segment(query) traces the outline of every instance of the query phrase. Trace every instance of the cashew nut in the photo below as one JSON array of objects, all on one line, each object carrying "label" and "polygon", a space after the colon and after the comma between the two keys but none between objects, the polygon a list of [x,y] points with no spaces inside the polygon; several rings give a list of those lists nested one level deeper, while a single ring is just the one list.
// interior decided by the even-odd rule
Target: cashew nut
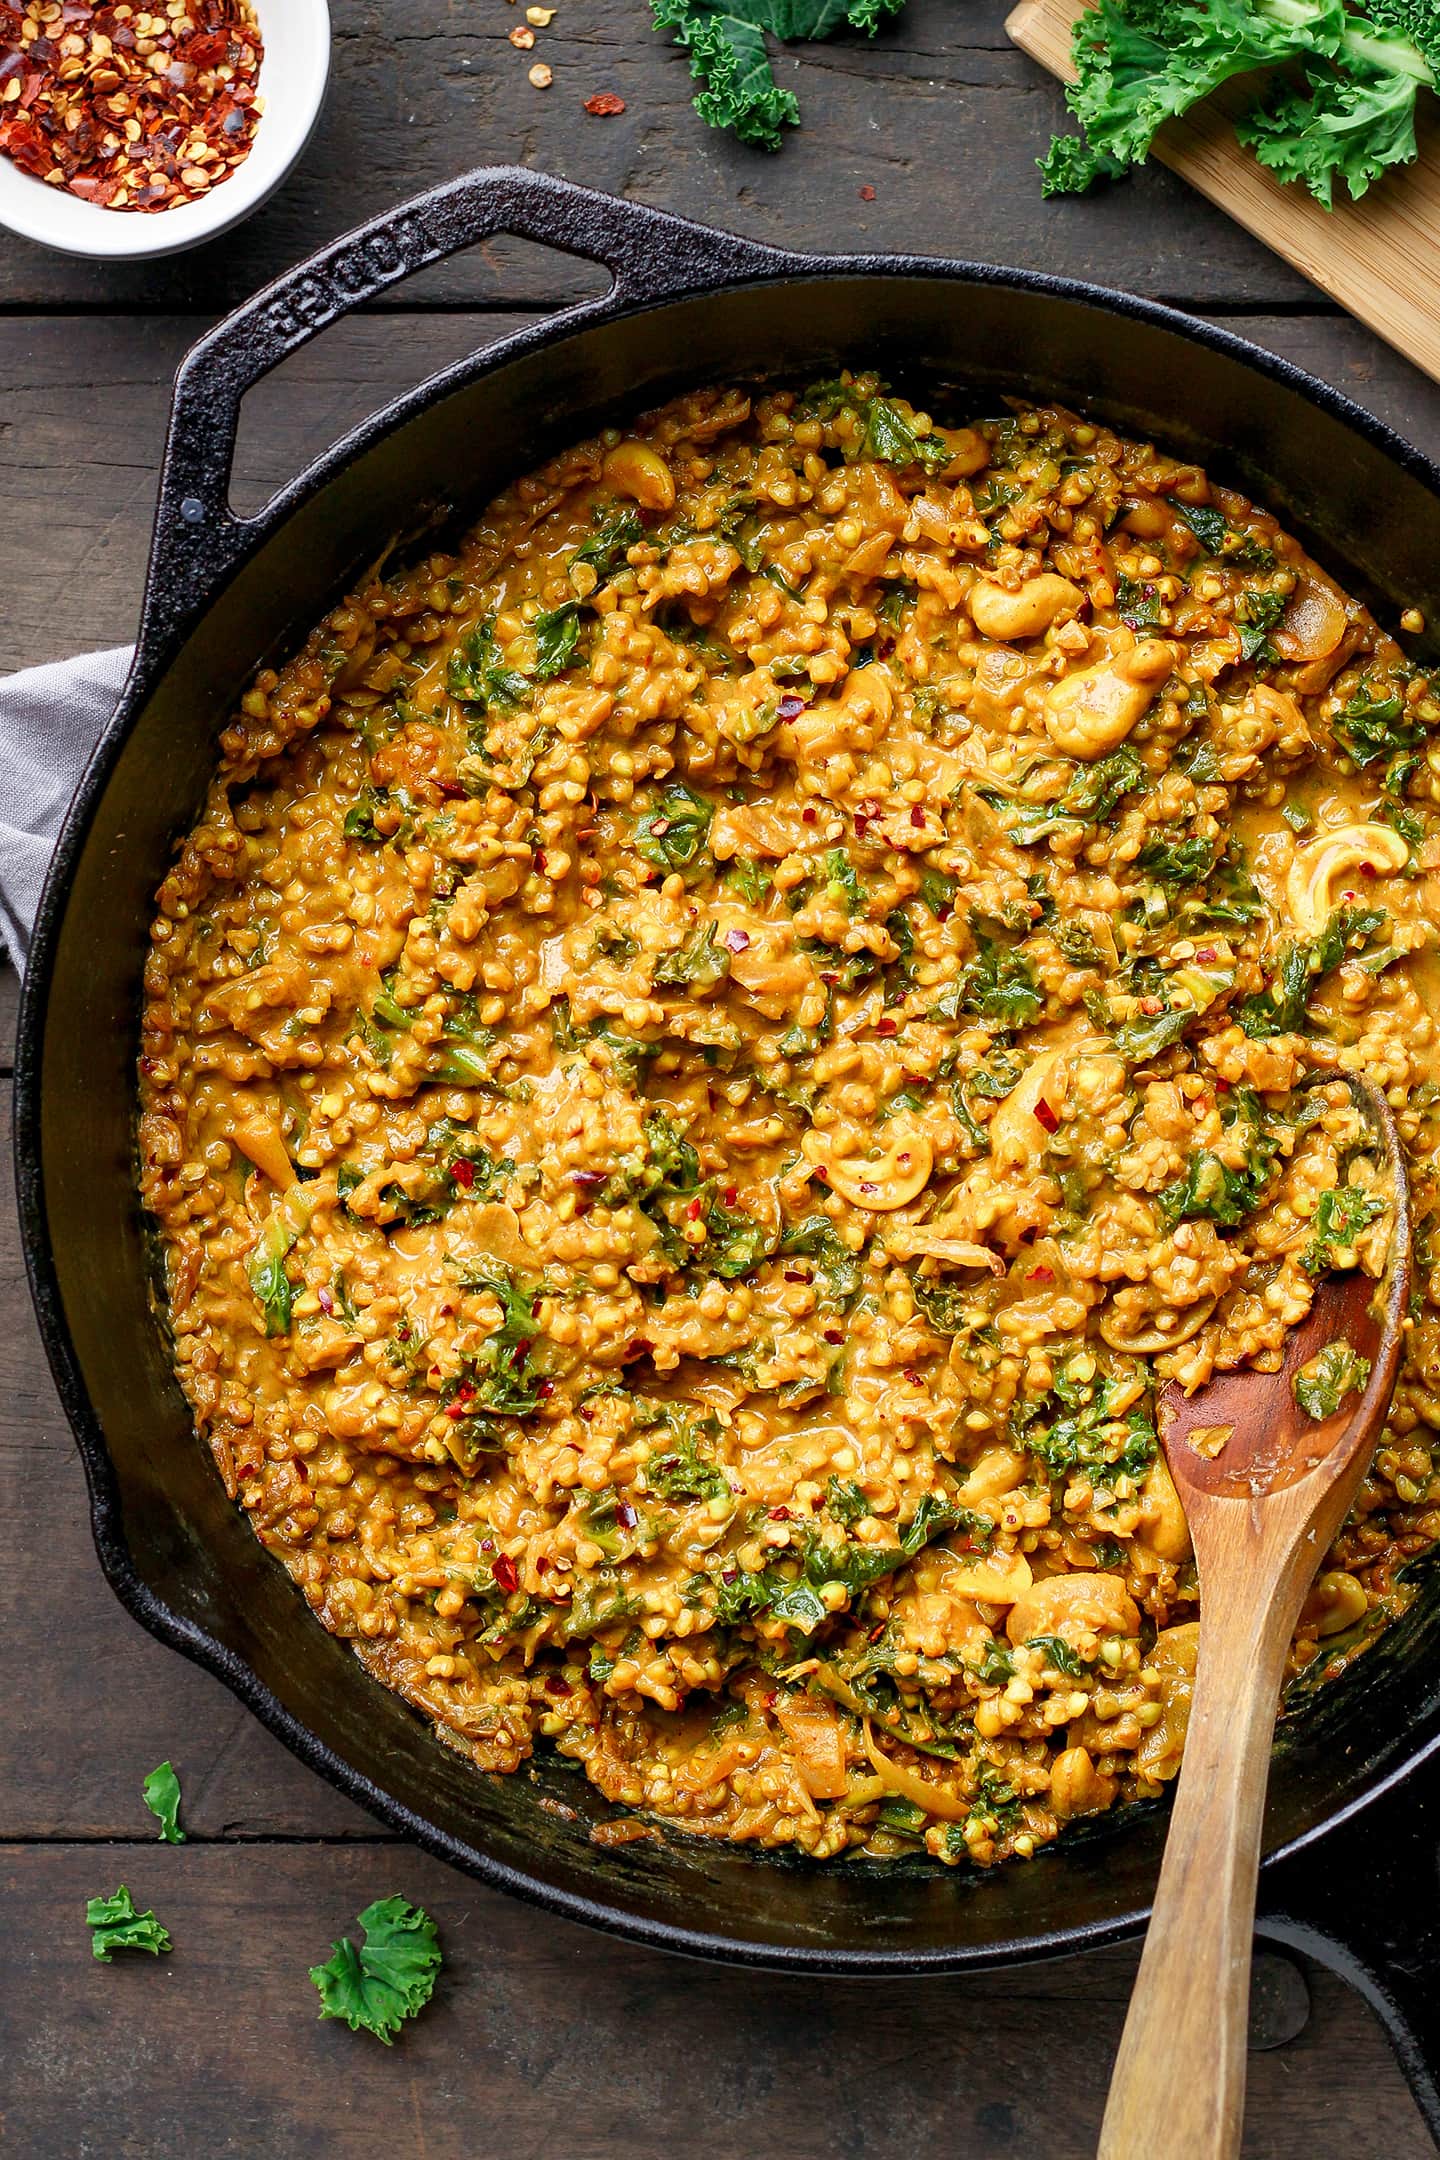
[{"label": "cashew nut", "polygon": [[1056,1817],[1066,1818],[1103,1811],[1111,1805],[1116,1791],[1115,1778],[1097,1772],[1088,1748],[1078,1746],[1064,1749],[1054,1760],[1050,1774],[1050,1805]]},{"label": "cashew nut", "polygon": [[1063,1623],[1091,1632],[1137,1634],[1141,1617],[1120,1576],[1105,1572],[1082,1571],[1047,1577],[1037,1582],[1015,1602],[1007,1619],[1007,1635],[1016,1646],[1036,1637],[1060,1633]]},{"label": "cashew nut", "polygon": [[1175,665],[1175,650],[1163,639],[1147,639],[1093,667],[1062,677],[1046,694],[1044,720],[1051,739],[1064,755],[1092,761],[1113,751],[1137,725]]},{"label": "cashew nut", "polygon": [[627,439],[607,452],[602,468],[604,478],[617,492],[630,497],[644,507],[657,510],[667,510],[673,507],[676,497],[674,478],[664,459],[651,446]]},{"label": "cashew nut", "polygon": [[1363,1619],[1369,1609],[1369,1599],[1363,1586],[1350,1574],[1337,1570],[1327,1570],[1316,1579],[1302,1611],[1300,1625],[1303,1632],[1312,1628],[1322,1638],[1339,1633]]},{"label": "cashew nut", "polygon": [[886,1235],[886,1251],[899,1260],[919,1257],[934,1258],[946,1266],[957,1268],[984,1268],[994,1275],[1003,1276],[1007,1270],[1001,1256],[988,1247],[960,1234],[954,1227],[955,1218],[914,1226],[899,1226]]},{"label": "cashew nut", "polygon": [[1188,1728],[1199,1636],[1198,1622],[1186,1622],[1159,1632],[1147,1663],[1160,1675],[1162,1683],[1162,1717],[1144,1733],[1135,1757],[1136,1772],[1148,1779],[1161,1781],[1173,1778],[1179,1770]]},{"label": "cashew nut", "polygon": [[1056,1121],[1063,1119],[1068,1106],[1092,1108],[1118,1096],[1125,1088],[1126,1070],[1123,1061],[1098,1037],[1038,1054],[991,1120],[989,1130],[992,1159],[1000,1168],[1019,1168],[1033,1162],[1052,1128],[1036,1115],[1042,1100]]},{"label": "cashew nut", "polygon": [[1004,1446],[996,1446],[982,1452],[960,1489],[958,1497],[963,1506],[974,1507],[1002,1498],[1021,1484],[1025,1474],[1025,1461],[1016,1451]]},{"label": "cashew nut", "polygon": [[[1181,1316],[1176,1315],[1170,1326],[1146,1325],[1150,1310],[1144,1308],[1145,1292],[1122,1289],[1098,1323],[1098,1331],[1108,1346],[1122,1352],[1137,1355],[1155,1354],[1174,1348],[1192,1339],[1209,1320],[1218,1301],[1215,1296],[1202,1297]],[[1139,1312],[1132,1310],[1137,1303],[1143,1307]]]},{"label": "cashew nut", "polygon": [[972,428],[953,429],[937,426],[931,431],[951,452],[951,460],[944,469],[944,477],[951,479],[966,478],[983,469],[990,459],[990,446],[979,432]]},{"label": "cashew nut", "polygon": [[979,581],[969,594],[970,611],[977,629],[985,636],[1001,642],[1030,639],[1041,634],[1059,618],[1074,615],[1083,601],[1083,593],[1070,579],[1045,571],[1012,592],[990,578]]},{"label": "cashew nut", "polygon": [[1162,1561],[1181,1561],[1189,1556],[1191,1544],[1187,1521],[1173,1478],[1163,1454],[1157,1454],[1143,1482],[1140,1498],[1141,1514],[1135,1530],[1136,1541]]},{"label": "cashew nut", "polygon": [[1327,658],[1340,644],[1346,632],[1347,620],[1343,598],[1329,582],[1310,575],[1301,579],[1272,635],[1272,641],[1284,660],[1294,663],[1308,663]]},{"label": "cashew nut", "polygon": [[237,1147],[278,1189],[287,1190],[297,1182],[297,1174],[285,1148],[279,1129],[270,1119],[258,1115],[233,1127],[232,1137]]},{"label": "cashew nut", "polygon": [[875,1212],[891,1211],[915,1199],[930,1179],[935,1155],[929,1138],[916,1127],[895,1125],[887,1127],[882,1143],[869,1155],[844,1155],[832,1136],[813,1128],[806,1133],[802,1145],[807,1158],[821,1170],[829,1186],[854,1205]]},{"label": "cashew nut", "polygon": [[1029,1561],[1019,1552],[1011,1554],[997,1554],[947,1569],[943,1577],[943,1587],[947,1595],[962,1596],[997,1605],[1012,1605],[1032,1589],[1033,1575]]},{"label": "cashew nut", "polygon": [[1316,935],[1323,929],[1343,894],[1343,882],[1358,870],[1392,873],[1404,868],[1409,859],[1409,846],[1392,828],[1378,823],[1352,823],[1319,834],[1297,849],[1285,881],[1285,902],[1293,924],[1305,935]]}]

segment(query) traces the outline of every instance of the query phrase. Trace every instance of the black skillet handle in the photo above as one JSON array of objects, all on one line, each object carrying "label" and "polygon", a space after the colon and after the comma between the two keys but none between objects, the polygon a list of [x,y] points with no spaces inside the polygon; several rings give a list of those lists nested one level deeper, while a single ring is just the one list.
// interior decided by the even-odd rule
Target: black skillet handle
[{"label": "black skillet handle", "polygon": [[1440,1757],[1434,1756],[1311,1845],[1263,1870],[1256,1931],[1318,1959],[1356,1987],[1383,2022],[1426,2125],[1440,2149]]},{"label": "black skillet handle", "polygon": [[615,280],[608,294],[563,311],[560,322],[592,321],[686,291],[780,275],[795,260],[778,250],[521,168],[499,166],[468,173],[352,231],[262,291],[195,345],[179,370],[161,479],[141,629],[142,648],[168,641],[203,605],[247,550],[254,532],[229,509],[228,490],[241,401],[254,382],[329,324],[431,263],[497,233],[523,237],[604,264]]}]

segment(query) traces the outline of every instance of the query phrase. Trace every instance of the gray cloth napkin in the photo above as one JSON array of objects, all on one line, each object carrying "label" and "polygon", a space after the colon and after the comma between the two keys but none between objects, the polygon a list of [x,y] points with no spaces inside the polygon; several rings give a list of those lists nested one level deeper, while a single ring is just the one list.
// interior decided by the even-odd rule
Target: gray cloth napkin
[{"label": "gray cloth napkin", "polygon": [[130,662],[131,648],[116,648],[30,669],[0,680],[0,931],[13,964],[23,969],[49,857],[71,797],[103,727],[114,712]]}]

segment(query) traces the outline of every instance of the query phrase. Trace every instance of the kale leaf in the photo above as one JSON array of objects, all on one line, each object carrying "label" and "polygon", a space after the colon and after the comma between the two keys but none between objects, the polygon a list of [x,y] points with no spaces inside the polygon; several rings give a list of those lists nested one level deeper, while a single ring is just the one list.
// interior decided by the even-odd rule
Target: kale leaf
[{"label": "kale leaf", "polygon": [[579,604],[570,601],[538,615],[531,627],[536,646],[536,676],[543,681],[561,673],[574,660],[579,640]]},{"label": "kale leaf", "polygon": [[1336,909],[1315,939],[1289,945],[1282,949],[1279,969],[1266,990],[1244,1000],[1238,1014],[1241,1027],[1253,1040],[1306,1029],[1309,999],[1322,978],[1334,970],[1348,954],[1359,950],[1386,919],[1384,910],[1349,906]]},{"label": "kale leaf", "polygon": [[652,864],[667,870],[692,868],[705,850],[714,810],[709,800],[678,780],[664,785],[658,805],[645,813],[636,826],[636,848]]},{"label": "kale leaf", "polygon": [[334,1944],[330,1960],[310,1970],[309,1976],[321,1997],[320,2019],[343,2019],[352,2031],[367,2030],[389,2047],[405,2022],[416,2015],[431,1999],[442,1961],[435,1924],[424,1911],[396,1895],[370,1904],[357,1918],[364,1937],[359,1949],[348,1935]]},{"label": "kale leaf", "polygon": [[462,702],[476,704],[486,710],[512,708],[527,696],[530,689],[529,677],[506,664],[495,636],[495,615],[491,615],[475,625],[451,654],[447,667],[446,686],[450,693]]},{"label": "kale leaf", "polygon": [[1293,1375],[1292,1390],[1297,1404],[1312,1419],[1320,1421],[1334,1414],[1347,1395],[1364,1387],[1370,1375],[1371,1362],[1339,1340],[1327,1345]]},{"label": "kale leaf", "polygon": [[1317,1275],[1331,1269],[1347,1269],[1356,1266],[1355,1247],[1364,1230],[1385,1211],[1385,1202],[1358,1186],[1345,1186],[1321,1194],[1312,1223],[1312,1237],[1302,1256],[1302,1264],[1309,1273]]},{"label": "kale leaf", "polygon": [[171,1844],[185,1842],[185,1832],[179,1827],[178,1816],[181,1799],[179,1781],[171,1763],[167,1760],[159,1765],[146,1776],[142,1788],[145,1805],[160,1823],[160,1839]]},{"label": "kale leaf", "polygon": [[1159,128],[1235,77],[1264,70],[1259,97],[1236,123],[1237,135],[1279,179],[1302,181],[1327,208],[1340,181],[1356,199],[1384,169],[1415,157],[1414,107],[1417,91],[1440,78],[1440,22],[1426,0],[1188,0],[1100,0],[1077,18],[1072,39],[1073,84],[1065,96],[1085,135],[1058,137],[1040,163],[1044,193],[1082,191],[1100,177],[1115,177],[1145,157]]},{"label": "kale leaf", "polygon": [[1358,687],[1330,724],[1338,746],[1362,769],[1383,758],[1387,760],[1415,749],[1424,739],[1424,727],[1407,717],[1403,699],[1398,690],[1376,698],[1367,680]]},{"label": "kale leaf", "polygon": [[92,1952],[96,1960],[109,1963],[116,1950],[136,1950],[159,1956],[169,1952],[172,1946],[168,1932],[157,1920],[152,1910],[139,1912],[128,1888],[122,1884],[111,1896],[92,1898],[87,1902],[86,1921],[92,1932]]},{"label": "kale leaf", "polygon": [[651,0],[656,27],[670,31],[688,56],[691,74],[702,85],[694,100],[696,111],[711,126],[730,129],[740,141],[776,151],[781,145],[781,128],[799,124],[799,107],[793,92],[776,84],[765,42],[766,32],[786,42],[826,38],[842,26],[873,35],[887,17],[899,12],[904,0],[726,0],[715,6],[704,0]]},{"label": "kale leaf", "polygon": [[1159,1192],[1158,1205],[1164,1221],[1171,1226],[1185,1220],[1207,1218],[1223,1228],[1233,1228],[1244,1222],[1260,1204],[1273,1177],[1279,1152],[1271,1118],[1252,1089],[1241,1087],[1223,1099],[1221,1123],[1243,1150],[1242,1165],[1235,1168],[1212,1150],[1201,1148],[1191,1153],[1183,1176]]}]

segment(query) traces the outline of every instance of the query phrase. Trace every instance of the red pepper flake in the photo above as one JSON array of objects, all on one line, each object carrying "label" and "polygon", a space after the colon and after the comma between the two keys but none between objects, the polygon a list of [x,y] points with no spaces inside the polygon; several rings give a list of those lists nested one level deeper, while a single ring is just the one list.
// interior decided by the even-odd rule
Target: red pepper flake
[{"label": "red pepper flake", "polygon": [[699,1219],[703,1212],[704,1202],[699,1196],[689,1202],[686,1208],[687,1219],[693,1221]]},{"label": "red pepper flake", "polygon": [[885,1016],[877,1022],[877,1032],[882,1036],[894,1036],[898,1031],[898,1023],[893,1017]]},{"label": "red pepper flake", "polygon": [[1044,1282],[1053,1282],[1055,1278],[1054,1270],[1045,1263],[1038,1263],[1029,1273],[1028,1280]]},{"label": "red pepper flake", "polygon": [[802,811],[802,822],[811,826],[817,822],[817,813],[813,806],[807,806]]},{"label": "red pepper flake", "polygon": [[769,1519],[779,1521],[788,1521],[790,1517],[790,1511],[785,1505],[771,1507],[768,1511]]},{"label": "red pepper flake", "polygon": [[805,710],[805,701],[797,695],[789,694],[780,699],[777,710],[780,720],[789,721],[798,718]]},{"label": "red pepper flake", "polygon": [[826,1343],[832,1345],[841,1345],[844,1340],[843,1332],[833,1328],[828,1328],[822,1332]]},{"label": "red pepper flake", "polygon": [[857,812],[854,818],[854,825],[857,838],[864,839],[869,825],[872,821],[870,816],[862,812]]},{"label": "red pepper flake", "polygon": [[1214,962],[1218,957],[1218,949],[1213,946],[1206,946],[1198,949],[1196,956],[1198,960],[1204,963]]},{"label": "red pepper flake", "polygon": [[732,926],[723,933],[723,942],[729,951],[736,954],[746,951],[750,943],[750,938],[744,930]]},{"label": "red pepper flake", "polygon": [[452,1164],[450,1174],[453,1180],[462,1190],[469,1191],[473,1188],[475,1177],[475,1164],[467,1158],[461,1156]]},{"label": "red pepper flake", "polygon": [[624,113],[626,109],[625,100],[614,92],[599,92],[593,94],[584,101],[584,108],[587,113],[596,117],[613,117]]},{"label": "red pepper flake", "polygon": [[921,1377],[918,1371],[912,1368],[906,1368],[903,1372],[903,1377],[910,1386],[918,1387],[922,1385]]},{"label": "red pepper flake", "polygon": [[918,829],[924,827],[926,820],[926,813],[921,805],[912,805],[910,812],[910,822],[913,827]]},{"label": "red pepper flake", "polygon": [[328,1288],[322,1287],[317,1292],[317,1299],[323,1312],[329,1316],[333,1316],[335,1309],[334,1297]]},{"label": "red pepper flake", "polygon": [[872,202],[876,199],[876,190],[872,184],[863,184],[858,191],[859,199],[867,203]]},{"label": "red pepper flake", "polygon": [[555,1394],[555,1383],[547,1378],[541,1378],[536,1384],[537,1396],[541,1399],[548,1399]]},{"label": "red pepper flake", "polygon": [[1057,1130],[1060,1121],[1056,1113],[1046,1100],[1042,1098],[1036,1102],[1033,1115],[1046,1132],[1052,1134]]},{"label": "red pepper flake", "polygon": [[104,209],[153,212],[202,198],[228,178],[250,153],[260,117],[256,92],[265,48],[249,0],[188,0],[187,7],[155,8],[146,16],[143,53],[130,19],[144,10],[117,11],[92,0],[65,0],[50,9],[42,33],[26,39],[23,31],[40,29],[41,10],[32,5],[25,15],[0,0],[0,152],[27,173]]},{"label": "red pepper flake", "polygon": [[737,1199],[737,1188],[732,1184],[724,1188],[722,1197],[726,1206],[733,1207]]},{"label": "red pepper flake", "polygon": [[534,853],[534,868],[537,874],[545,876],[547,868],[547,859],[545,851],[538,847]]},{"label": "red pepper flake", "polygon": [[828,1167],[818,1166],[812,1172],[812,1179],[825,1185],[829,1180]]},{"label": "red pepper flake", "polygon": [[1148,995],[1138,999],[1138,1005],[1140,1012],[1148,1017],[1158,1015],[1165,1009],[1162,1001],[1158,996]]},{"label": "red pepper flake", "polygon": [[627,1353],[632,1356],[639,1356],[648,1354],[653,1351],[654,1345],[648,1338],[638,1337],[632,1339]]},{"label": "red pepper flake", "polygon": [[1368,861],[1364,861],[1358,866],[1362,876],[1373,880],[1378,874],[1376,865]]},{"label": "red pepper flake", "polygon": [[569,1696],[572,1692],[571,1686],[560,1673],[552,1673],[547,1676],[544,1684],[548,1693],[564,1698]]},{"label": "red pepper flake", "polygon": [[882,660],[888,659],[894,653],[896,641],[893,637],[886,636],[879,641],[876,648],[878,658]]},{"label": "red pepper flake", "polygon": [[508,1555],[502,1553],[497,1555],[492,1564],[492,1572],[497,1586],[507,1594],[513,1593],[519,1586],[519,1576],[515,1561]]},{"label": "red pepper flake", "polygon": [[576,1170],[568,1174],[571,1182],[588,1193],[605,1182],[605,1174],[597,1171]]},{"label": "red pepper flake", "polygon": [[662,816],[654,818],[651,822],[649,830],[654,837],[665,837],[671,828],[671,821]]},{"label": "red pepper flake", "polygon": [[637,1511],[633,1505],[627,1501],[621,1501],[616,1508],[616,1521],[618,1526],[627,1532],[633,1531],[637,1526],[639,1519]]}]

